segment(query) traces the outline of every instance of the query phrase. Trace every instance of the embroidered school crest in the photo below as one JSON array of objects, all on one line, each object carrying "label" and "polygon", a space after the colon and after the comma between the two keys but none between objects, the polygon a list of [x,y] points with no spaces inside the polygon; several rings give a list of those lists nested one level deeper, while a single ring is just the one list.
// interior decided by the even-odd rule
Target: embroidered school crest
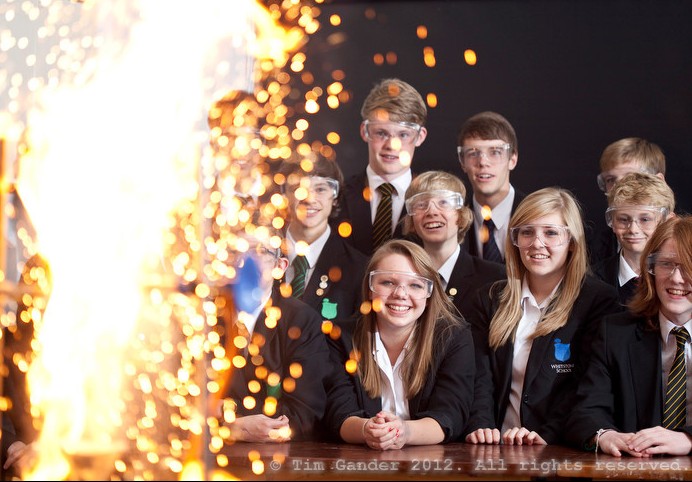
[{"label": "embroidered school crest", "polygon": [[337,303],[332,303],[328,298],[324,298],[322,301],[321,316],[326,319],[334,319],[337,315]]},{"label": "embroidered school crest", "polygon": [[561,339],[557,338],[554,342],[554,356],[558,361],[563,362],[569,360],[571,355],[570,348],[570,343],[561,343]]}]

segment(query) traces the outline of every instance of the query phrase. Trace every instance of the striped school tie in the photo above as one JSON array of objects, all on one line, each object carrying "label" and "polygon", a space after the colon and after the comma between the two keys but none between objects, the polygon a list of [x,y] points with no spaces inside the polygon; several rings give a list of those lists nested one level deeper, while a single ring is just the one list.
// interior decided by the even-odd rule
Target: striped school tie
[{"label": "striped school tie", "polygon": [[663,416],[663,427],[672,430],[685,426],[686,422],[686,406],[687,402],[686,389],[687,378],[686,374],[685,353],[685,345],[690,339],[690,335],[684,327],[680,327],[673,330],[672,331],[676,338],[676,351],[673,363],[668,378]]},{"label": "striped school tie", "polygon": [[292,296],[296,298],[301,298],[305,290],[305,283],[307,271],[309,267],[309,264],[305,256],[298,255],[293,259],[292,265],[294,272],[294,276],[291,282],[292,290]]},{"label": "striped school tie", "polygon": [[395,189],[393,185],[389,183],[385,183],[377,187],[378,192],[382,195],[378,205],[375,218],[373,225],[373,251],[383,244],[392,237],[392,194]]}]

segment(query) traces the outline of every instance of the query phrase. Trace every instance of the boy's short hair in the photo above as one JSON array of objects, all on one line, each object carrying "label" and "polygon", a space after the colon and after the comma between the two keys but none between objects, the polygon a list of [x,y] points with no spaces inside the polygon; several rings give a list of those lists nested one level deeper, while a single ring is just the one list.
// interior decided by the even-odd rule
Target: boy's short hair
[{"label": "boy's short hair", "polygon": [[427,107],[420,93],[411,85],[397,78],[390,78],[379,81],[370,91],[361,108],[361,116],[364,121],[370,119],[393,122],[410,122],[424,127],[427,119]]},{"label": "boy's short hair", "polygon": [[665,175],[665,155],[658,145],[641,138],[635,137],[631,137],[621,139],[610,144],[603,150],[600,160],[600,169],[602,173],[626,163],[632,162],[636,162],[647,172],[654,174],[660,173]]},{"label": "boy's short hair", "polygon": [[498,113],[490,111],[485,111],[474,115],[466,120],[460,128],[457,143],[458,146],[463,146],[466,139],[475,138],[485,140],[502,139],[511,145],[510,157],[518,152],[518,140],[514,128],[506,118]]},{"label": "boy's short hair", "polygon": [[675,208],[675,199],[674,192],[666,182],[656,175],[645,173],[633,172],[627,174],[620,179],[607,194],[608,207],[618,207],[624,205],[639,205],[646,206],[663,207],[667,209],[669,213],[673,213]]},{"label": "boy's short hair", "polygon": [[336,217],[339,213],[342,204],[344,185],[344,177],[341,169],[337,162],[324,157],[318,153],[313,152],[307,157],[303,157],[295,154],[287,160],[283,161],[279,167],[278,173],[284,176],[284,183],[289,181],[289,176],[296,175],[301,177],[306,176],[315,176],[331,178],[337,181],[339,185],[338,194],[334,202],[330,218]]}]

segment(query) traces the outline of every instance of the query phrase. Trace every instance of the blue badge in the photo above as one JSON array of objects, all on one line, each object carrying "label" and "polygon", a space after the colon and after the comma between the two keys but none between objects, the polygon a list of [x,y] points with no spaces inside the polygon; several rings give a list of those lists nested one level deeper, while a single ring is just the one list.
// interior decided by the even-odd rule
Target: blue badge
[{"label": "blue badge", "polygon": [[328,298],[324,298],[322,302],[321,316],[326,319],[334,319],[337,315],[337,303],[332,303]]},{"label": "blue badge", "polygon": [[259,289],[261,282],[261,272],[257,261],[251,256],[246,254],[242,259],[241,265],[238,269],[235,281],[231,287],[236,307],[240,310],[251,313],[258,308],[261,302],[261,293]]},{"label": "blue badge", "polygon": [[561,343],[561,341],[558,337],[554,342],[555,348],[554,353],[555,359],[561,362],[564,362],[570,359],[571,354],[570,349],[570,343]]}]

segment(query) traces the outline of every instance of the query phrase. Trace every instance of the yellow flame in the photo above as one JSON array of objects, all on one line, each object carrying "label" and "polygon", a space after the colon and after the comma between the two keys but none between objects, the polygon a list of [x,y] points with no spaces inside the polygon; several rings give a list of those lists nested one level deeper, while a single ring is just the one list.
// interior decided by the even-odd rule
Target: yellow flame
[{"label": "yellow flame", "polygon": [[[170,212],[181,200],[196,195],[197,166],[207,134],[199,135],[209,105],[219,92],[248,85],[232,71],[233,65],[245,63],[219,49],[219,43],[247,50],[260,59],[269,59],[281,67],[290,52],[304,41],[302,29],[277,26],[268,10],[254,2],[203,1],[193,8],[167,3],[164,15],[157,11],[157,2],[142,0],[131,18],[134,3],[121,2],[118,9],[109,9],[103,1],[69,5],[70,15],[76,12],[81,24],[103,26],[112,37],[85,34],[81,45],[93,47],[97,54],[71,51],[81,42],[64,39],[50,90],[41,79],[29,79],[35,107],[26,113],[30,131],[25,131],[32,149],[22,157],[23,170],[19,185],[40,236],[40,247],[53,271],[53,289],[44,316],[37,309],[32,318],[40,323],[38,356],[29,373],[32,401],[42,418],[40,462],[28,478],[59,479],[70,475],[72,457],[97,453],[100,446],[113,448],[125,438],[125,404],[121,397],[127,366],[144,395],[151,395],[154,382],[147,376],[135,373],[127,353],[134,334],[146,335],[143,313],[161,317],[156,323],[166,326],[172,310],[161,291],[149,298],[152,284],[170,290],[173,275],[161,271],[161,254],[164,234],[170,226]],[[175,374],[162,374],[161,385],[174,389],[179,382],[186,388],[172,398],[177,405],[183,397],[200,393],[189,370],[181,369]],[[216,311],[207,305],[202,313],[187,313],[193,324],[183,329],[185,335],[194,335]],[[76,26],[60,25],[62,3],[53,1],[53,26],[63,34],[82,35]],[[191,282],[198,274],[183,268],[192,258],[182,255],[173,262],[176,274]],[[191,341],[184,358],[198,359],[205,346],[200,338]],[[2,133],[17,140],[21,124],[9,125],[4,115]],[[152,427],[158,412],[149,404],[140,427]],[[154,363],[175,350],[170,341],[150,360]],[[185,477],[196,477],[200,468],[191,463],[180,469]],[[200,283],[195,294],[202,299],[210,294],[210,287]],[[316,30],[317,23],[309,18],[301,24],[308,33]],[[60,68],[74,67],[73,76],[60,79]],[[228,32],[241,32],[238,37],[257,35],[253,43],[235,38]],[[163,458],[151,450],[145,457],[153,463]],[[35,66],[37,57],[28,53],[25,64]],[[136,440],[137,448],[152,447],[148,440]],[[130,44],[115,45],[120,33]],[[190,34],[180,35],[180,25],[185,24]],[[189,422],[190,430],[199,431],[197,422]],[[207,61],[217,55],[227,55],[220,61]],[[273,115],[282,116],[280,107],[276,106]],[[218,79],[234,79],[231,86]],[[25,38],[18,47],[29,46]],[[209,64],[218,70],[209,74]],[[13,98],[12,109],[20,104]]]}]

